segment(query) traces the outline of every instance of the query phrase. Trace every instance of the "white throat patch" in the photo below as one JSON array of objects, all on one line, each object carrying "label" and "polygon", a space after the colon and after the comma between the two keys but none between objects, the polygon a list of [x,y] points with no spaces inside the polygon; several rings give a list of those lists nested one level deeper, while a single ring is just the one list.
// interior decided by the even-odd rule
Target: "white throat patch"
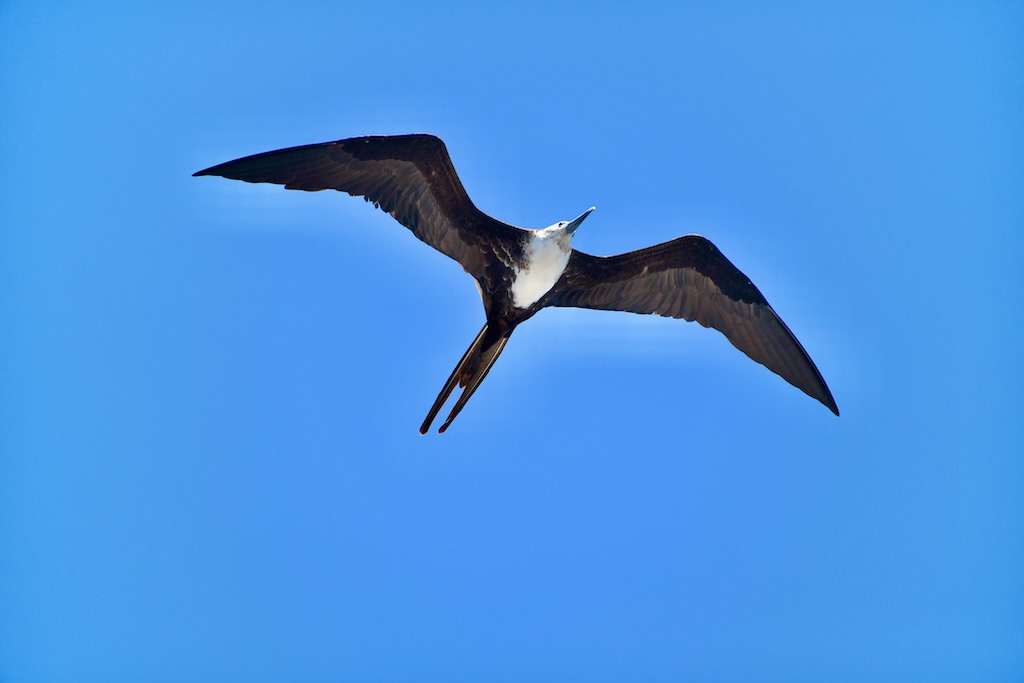
[{"label": "white throat patch", "polygon": [[522,269],[514,268],[514,280],[511,287],[513,306],[524,310],[535,303],[555,285],[567,266],[571,251],[568,236],[564,230],[550,229],[534,231],[525,247],[526,266]]}]

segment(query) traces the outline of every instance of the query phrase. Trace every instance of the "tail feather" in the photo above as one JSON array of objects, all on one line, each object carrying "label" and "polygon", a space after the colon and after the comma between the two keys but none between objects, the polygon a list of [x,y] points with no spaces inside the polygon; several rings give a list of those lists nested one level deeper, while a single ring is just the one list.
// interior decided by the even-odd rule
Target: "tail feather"
[{"label": "tail feather", "polygon": [[432,406],[419,430],[421,435],[426,434],[441,408],[447,400],[456,386],[465,375],[465,371],[471,360],[479,355],[479,349],[488,329],[488,324],[485,324],[462,357],[451,374]]},{"label": "tail feather", "polygon": [[508,333],[495,342],[480,354],[478,364],[472,375],[462,383],[466,387],[463,391],[445,422],[439,429],[439,433],[444,433],[449,426],[465,405],[484,379],[504,348],[509,338]]},{"label": "tail feather", "polygon": [[420,433],[425,435],[439,412],[457,386],[464,388],[447,419],[439,429],[439,433],[443,433],[461,411],[486,376],[504,348],[511,334],[511,329],[496,339],[489,335],[489,325],[485,324],[456,366],[435,401],[420,428]]}]

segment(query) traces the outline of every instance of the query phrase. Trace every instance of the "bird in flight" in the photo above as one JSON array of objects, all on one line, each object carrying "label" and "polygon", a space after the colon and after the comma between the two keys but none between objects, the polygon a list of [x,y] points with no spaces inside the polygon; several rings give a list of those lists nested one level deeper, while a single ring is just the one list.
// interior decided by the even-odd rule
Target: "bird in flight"
[{"label": "bird in flight", "polygon": [[439,431],[444,433],[485,378],[518,325],[548,306],[624,311],[686,319],[720,331],[735,347],[839,415],[835,401],[811,358],[752,282],[706,238],[690,234],[647,248],[607,257],[595,256],[573,249],[570,240],[594,207],[570,221],[560,221],[540,230],[522,229],[491,218],[476,207],[460,182],[443,141],[432,135],[365,136],[277,150],[237,159],[196,172],[195,176],[211,175],[255,183],[271,183],[306,191],[336,190],[364,198],[389,214],[421,240],[458,262],[478,284],[487,320],[447,380],[419,429],[424,435],[456,387],[464,388]]}]

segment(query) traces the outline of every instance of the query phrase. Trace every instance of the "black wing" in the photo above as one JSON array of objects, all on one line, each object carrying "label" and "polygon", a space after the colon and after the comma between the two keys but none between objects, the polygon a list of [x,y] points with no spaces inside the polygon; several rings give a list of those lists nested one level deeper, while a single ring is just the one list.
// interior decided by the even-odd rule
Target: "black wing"
[{"label": "black wing", "polygon": [[369,136],[295,147],[248,156],[197,172],[194,176],[213,175],[245,181],[281,184],[287,189],[314,191],[332,189],[363,197],[391,215],[424,242],[459,262],[478,281],[484,278],[487,264],[508,259],[500,246],[516,243],[523,231],[487,216],[473,204],[458,177],[443,142],[433,135],[417,134],[397,136]]},{"label": "black wing", "polygon": [[749,279],[740,271],[707,239],[693,234],[644,249],[610,257],[597,257],[574,250],[566,270],[545,301],[546,305],[622,311],[686,319],[722,332],[733,345],[827,407],[838,416],[839,411],[825,381],[800,343]]}]

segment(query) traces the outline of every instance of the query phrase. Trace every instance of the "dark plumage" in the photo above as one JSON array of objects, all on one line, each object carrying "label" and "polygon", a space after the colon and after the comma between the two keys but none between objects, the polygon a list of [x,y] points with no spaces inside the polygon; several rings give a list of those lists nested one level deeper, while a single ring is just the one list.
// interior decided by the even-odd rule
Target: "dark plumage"
[{"label": "dark plumage", "polygon": [[839,415],[831,393],[807,353],[751,281],[702,236],[690,235],[644,249],[610,257],[596,257],[570,248],[571,235],[587,215],[537,231],[520,229],[494,219],[477,209],[463,188],[441,139],[428,135],[362,137],[290,148],[246,157],[197,172],[250,182],[266,182],[306,191],[332,189],[364,197],[387,212],[420,239],[458,262],[479,284],[487,321],[445,384],[420,430],[424,434],[457,384],[465,388],[440,431],[448,427],[490,370],[517,325],[547,306],[576,307],[655,314],[694,321],[722,332],[736,347]]}]

